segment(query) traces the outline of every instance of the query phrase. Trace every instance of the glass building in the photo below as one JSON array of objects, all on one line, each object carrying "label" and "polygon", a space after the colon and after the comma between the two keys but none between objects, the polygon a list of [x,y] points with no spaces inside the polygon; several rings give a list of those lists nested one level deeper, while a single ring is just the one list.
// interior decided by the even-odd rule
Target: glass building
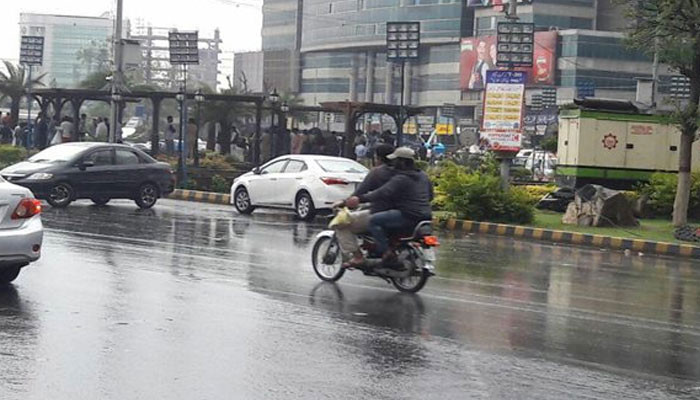
[{"label": "glass building", "polygon": [[111,55],[110,39],[112,35],[113,25],[111,18],[23,13],[20,16],[20,35],[31,35],[44,36],[45,40],[44,57],[43,65],[39,68],[39,73],[47,73],[43,83],[48,86],[71,88],[75,87],[91,73],[102,68],[109,67]]}]

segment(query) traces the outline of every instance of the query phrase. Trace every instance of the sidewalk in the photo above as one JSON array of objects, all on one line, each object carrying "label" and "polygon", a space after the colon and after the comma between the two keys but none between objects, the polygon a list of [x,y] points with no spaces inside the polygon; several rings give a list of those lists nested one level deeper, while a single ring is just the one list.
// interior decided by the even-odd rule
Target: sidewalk
[{"label": "sidewalk", "polygon": [[[434,223],[439,227],[448,231],[482,234],[487,234],[554,243],[569,244],[573,245],[624,251],[624,250],[664,256],[674,256],[700,260],[700,247],[687,244],[677,244],[644,240],[571,232],[502,224],[461,220],[451,218],[445,220],[435,219]],[[217,204],[230,205],[230,195],[218,193],[176,189],[168,198],[173,199]]]}]

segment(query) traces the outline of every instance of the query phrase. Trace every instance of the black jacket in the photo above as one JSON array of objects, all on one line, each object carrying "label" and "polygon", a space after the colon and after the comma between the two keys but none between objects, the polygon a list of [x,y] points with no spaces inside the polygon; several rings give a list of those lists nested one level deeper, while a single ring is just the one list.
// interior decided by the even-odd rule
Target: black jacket
[{"label": "black jacket", "polygon": [[[395,170],[388,165],[384,164],[370,170],[370,171],[363,181],[356,189],[352,196],[360,196],[373,191],[381,187],[389,181],[395,174]],[[392,209],[394,205],[393,203],[380,199],[376,200],[378,201],[373,201],[370,207],[370,211],[372,214]]]},{"label": "black jacket", "polygon": [[402,212],[405,217],[415,221],[430,220],[432,217],[431,202],[433,198],[433,189],[432,184],[427,174],[419,170],[413,170],[411,171],[396,171],[396,173],[386,184],[375,190],[359,196],[360,202],[369,202],[374,203],[378,201],[392,205],[388,209],[396,209]]}]

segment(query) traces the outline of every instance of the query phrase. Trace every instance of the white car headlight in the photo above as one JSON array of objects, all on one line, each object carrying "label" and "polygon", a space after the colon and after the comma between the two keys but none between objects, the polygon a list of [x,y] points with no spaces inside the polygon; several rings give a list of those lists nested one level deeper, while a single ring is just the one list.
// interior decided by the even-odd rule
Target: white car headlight
[{"label": "white car headlight", "polygon": [[53,176],[53,174],[47,173],[35,173],[33,174],[26,179],[29,180],[47,180],[52,178]]}]

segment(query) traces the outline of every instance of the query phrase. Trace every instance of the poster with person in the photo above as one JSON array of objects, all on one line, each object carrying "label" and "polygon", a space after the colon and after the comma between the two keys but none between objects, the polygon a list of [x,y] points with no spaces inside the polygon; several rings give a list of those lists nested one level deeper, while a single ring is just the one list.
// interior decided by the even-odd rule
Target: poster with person
[{"label": "poster with person", "polygon": [[[485,87],[486,75],[489,70],[497,70],[502,69],[497,66],[495,61],[497,56],[496,41],[496,35],[485,36],[462,39],[461,46],[460,69],[460,86],[462,90],[483,90]],[[516,70],[528,72],[528,86],[537,85],[554,85],[557,38],[557,33],[553,31],[535,32],[535,44],[532,68],[517,68]]]}]

